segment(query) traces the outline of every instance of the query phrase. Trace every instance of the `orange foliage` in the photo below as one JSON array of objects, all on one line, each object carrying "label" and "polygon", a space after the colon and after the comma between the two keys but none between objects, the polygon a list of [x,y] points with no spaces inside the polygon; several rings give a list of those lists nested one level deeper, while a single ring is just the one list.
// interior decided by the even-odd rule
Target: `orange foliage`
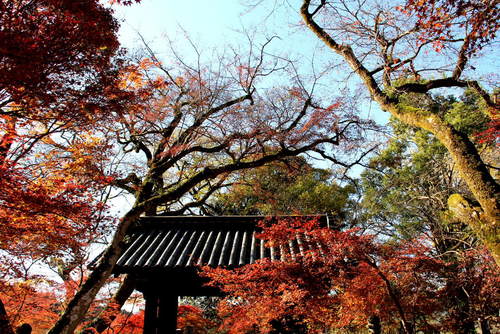
[{"label": "orange foliage", "polygon": [[[14,328],[24,323],[30,324],[33,329],[33,334],[40,334],[45,333],[53,326],[65,304],[77,291],[81,282],[80,278],[77,280],[69,279],[61,284],[44,279],[40,277],[27,280],[8,283],[5,281],[0,280],[0,299],[4,304],[10,321]],[[105,295],[96,299],[88,312],[85,321],[81,324],[80,329],[86,328],[98,315],[102,318],[109,317],[113,319],[112,326],[104,333],[138,334],[142,332],[144,317],[144,311],[140,311],[132,314],[127,312],[116,311],[118,306],[108,302],[110,297]],[[106,308],[102,311],[105,304]]]},{"label": "orange foliage", "polygon": [[11,323],[14,328],[24,323],[29,323],[33,329],[33,334],[41,334],[46,332],[52,325],[57,318],[60,307],[60,302],[56,296],[49,290],[40,293],[35,287],[41,282],[32,281],[10,284],[0,281],[0,298],[3,302],[6,308]]},{"label": "orange foliage", "polygon": [[203,312],[200,308],[190,305],[180,305],[178,309],[177,328],[184,330],[188,328],[191,329],[191,333],[196,334],[206,334],[208,329],[214,327],[214,323],[208,319],[203,316]]},{"label": "orange foliage", "polygon": [[144,320],[144,310],[134,314],[124,313],[118,313],[117,317],[113,322],[111,327],[103,333],[109,334],[118,332],[124,334],[138,334],[142,333]]}]

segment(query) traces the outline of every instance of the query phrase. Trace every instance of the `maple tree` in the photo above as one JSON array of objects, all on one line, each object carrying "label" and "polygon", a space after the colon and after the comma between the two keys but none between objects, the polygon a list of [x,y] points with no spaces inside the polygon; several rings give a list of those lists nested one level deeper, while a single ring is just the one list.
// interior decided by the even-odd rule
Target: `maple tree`
[{"label": "maple tree", "polygon": [[113,333],[117,331],[124,334],[137,334],[142,333],[143,326],[144,320],[144,312],[142,311],[134,314],[120,313],[113,324],[113,327],[108,330],[107,333]]},{"label": "maple tree", "polygon": [[11,284],[1,282],[1,291],[0,296],[3,301],[8,312],[9,319],[12,327],[15,328],[23,323],[29,323],[34,330],[33,333],[42,333],[49,329],[55,319],[57,319],[57,297],[50,291],[37,291],[36,285],[41,285],[41,280],[37,282],[34,280],[31,282],[22,282]]},{"label": "maple tree", "polygon": [[426,1],[422,1],[408,0],[403,7],[396,7],[402,12],[408,14],[416,14],[417,18],[416,25],[422,41],[433,40],[435,48],[442,48],[440,41],[454,38],[456,33],[453,29],[457,26],[461,28],[466,27],[467,33],[463,41],[461,48],[460,61],[465,65],[466,58],[473,54],[478,52],[486,43],[495,38],[497,30],[500,26],[498,20],[500,17],[497,10],[499,5],[492,1],[436,0]]},{"label": "maple tree", "polygon": [[498,327],[498,317],[495,316],[492,308],[499,304],[498,294],[500,281],[498,268],[491,258],[491,256],[485,248],[478,248],[476,249],[470,249],[460,254],[458,261],[449,261],[451,270],[447,271],[447,284],[441,295],[444,308],[448,311],[446,317],[442,319],[443,323],[442,327],[454,332],[461,333],[470,333],[475,332],[475,327],[474,323],[478,320],[482,333],[493,333],[494,329]]},{"label": "maple tree", "polygon": [[[0,199],[0,213],[2,224],[0,266],[2,270],[1,280],[31,280],[30,267],[42,261],[53,267],[63,281],[68,281],[72,271],[80,268],[88,258],[87,252],[90,244],[106,235],[113,221],[108,212],[103,200],[107,192],[105,188],[109,183],[109,177],[94,173],[95,165],[107,161],[108,146],[91,132],[81,128],[75,133],[76,128],[63,126],[54,131],[45,131],[41,122],[23,119],[19,117],[15,120],[17,133],[8,139],[11,133],[5,134],[2,139],[7,142],[0,163],[1,185],[3,190]],[[41,136],[34,128],[38,125],[41,129]],[[53,119],[51,124],[56,124],[59,120]]]},{"label": "maple tree", "polygon": [[2,78],[0,82],[0,105],[4,122],[7,115],[13,118],[25,118],[31,120],[41,120],[58,118],[60,120],[87,121],[101,109],[118,106],[118,99],[109,96],[119,91],[112,92],[112,84],[117,70],[112,61],[119,48],[117,36],[118,24],[112,15],[112,11],[96,0],[77,1],[45,0],[32,1],[24,0],[9,1],[0,2],[0,73]]},{"label": "maple tree", "polygon": [[[0,181],[3,191],[0,200],[0,214],[2,222],[2,249],[15,256],[28,255],[37,258],[47,257],[70,248],[75,257],[81,256],[80,243],[102,234],[98,223],[105,208],[99,199],[103,187],[110,181],[101,174],[95,175],[92,164],[104,163],[108,149],[95,125],[111,116],[110,109],[118,113],[126,95],[115,85],[119,63],[112,62],[119,46],[116,34],[119,27],[110,10],[97,1],[18,1],[0,2],[0,122]],[[91,162],[91,154],[97,159]]]},{"label": "maple tree", "polygon": [[[0,298],[4,301],[11,327],[16,328],[25,322],[32,327],[34,333],[46,333],[57,319],[64,306],[64,300],[72,297],[80,285],[80,280],[73,275],[77,279],[67,279],[61,283],[39,275],[24,281],[1,281]],[[116,312],[101,312],[108,303],[109,297],[105,293],[99,295],[93,303],[79,329],[80,333],[95,333],[94,329],[89,332],[86,328],[92,323],[94,318],[99,315],[103,318],[108,316],[112,317],[113,325],[105,333],[112,333],[118,331],[125,333],[140,333],[143,325],[143,311],[135,312],[120,311]],[[140,303],[140,298],[134,294],[131,298],[131,304],[134,310],[136,305]]]},{"label": "maple tree", "polygon": [[[83,275],[83,267],[88,258],[88,248],[91,243],[101,239],[108,234],[113,222],[102,197],[107,193],[105,188],[109,181],[100,174],[93,174],[93,163],[105,163],[107,150],[92,138],[86,137],[87,133],[81,133],[81,136],[72,134],[72,141],[55,143],[48,135],[20,160],[16,158],[16,145],[23,140],[23,136],[17,136],[12,147],[3,161],[1,171],[2,177],[0,182],[4,190],[0,199],[1,228],[0,281],[7,282],[40,282],[40,276],[32,268],[42,263],[49,265],[64,282],[70,282],[72,272],[78,271]],[[54,136],[69,134],[65,131],[59,132]],[[44,151],[46,147],[58,147]]]},{"label": "maple tree", "polygon": [[205,334],[210,332],[208,331],[214,327],[214,323],[208,319],[203,315],[203,310],[195,306],[191,305],[180,305],[178,311],[178,323],[177,327],[182,330],[188,330],[195,334]]}]

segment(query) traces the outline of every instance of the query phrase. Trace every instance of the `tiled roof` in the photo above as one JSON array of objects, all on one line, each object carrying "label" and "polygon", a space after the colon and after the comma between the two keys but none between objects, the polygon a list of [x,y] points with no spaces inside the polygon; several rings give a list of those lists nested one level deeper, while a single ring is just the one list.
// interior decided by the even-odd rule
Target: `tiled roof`
[{"label": "tiled roof", "polygon": [[[259,216],[220,216],[216,217],[200,216],[177,216],[175,217],[144,217],[130,236],[125,248],[116,265],[115,272],[120,273],[135,272],[149,269],[156,270],[171,268],[187,268],[207,264],[211,266],[224,266],[233,267],[253,263],[258,259],[267,258],[279,260],[288,255],[293,257],[303,251],[304,241],[299,237],[292,241],[286,246],[266,248],[263,241],[255,237],[260,231],[256,223],[266,217]],[[328,216],[320,216],[320,220],[326,225]]]}]

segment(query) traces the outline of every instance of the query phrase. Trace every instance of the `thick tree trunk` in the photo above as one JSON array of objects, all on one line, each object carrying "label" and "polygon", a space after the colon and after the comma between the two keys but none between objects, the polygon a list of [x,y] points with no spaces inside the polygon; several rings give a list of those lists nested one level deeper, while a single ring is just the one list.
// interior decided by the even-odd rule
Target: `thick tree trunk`
[{"label": "thick tree trunk", "polygon": [[469,138],[455,130],[452,126],[447,124],[436,115],[430,114],[423,114],[423,111],[415,111],[405,112],[405,109],[395,105],[379,103],[396,117],[407,124],[419,127],[429,131],[446,147],[455,164],[456,168],[479,204],[478,210],[472,210],[468,216],[457,216],[472,229],[489,249],[495,259],[496,263],[500,265],[500,231],[499,227],[500,217],[500,205],[499,200],[500,188],[487,169],[476,148]]},{"label": "thick tree trunk", "polygon": [[0,300],[0,334],[14,334],[6,311],[3,303],[1,299]]},{"label": "thick tree trunk", "polygon": [[49,330],[48,334],[72,334],[82,320],[95,297],[111,274],[114,266],[117,261],[122,249],[125,235],[130,226],[137,221],[140,216],[144,211],[144,207],[140,206],[134,206],[121,220],[114,235],[110,245],[102,256],[102,260],[92,272],[76,294],[67,306],[64,312],[53,327]]},{"label": "thick tree trunk", "polygon": [[499,227],[500,217],[500,205],[499,200],[500,188],[487,169],[476,148],[469,138],[457,131],[436,115],[420,110],[415,110],[398,106],[393,103],[388,103],[378,97],[377,101],[383,108],[402,121],[409,125],[416,126],[431,132],[447,149],[455,164],[455,168],[459,171],[461,177],[465,182],[480,206],[479,210],[472,210],[468,216],[457,216],[472,229],[489,249],[495,259],[496,263],[500,265],[500,231]]},{"label": "thick tree trunk", "polygon": [[[109,305],[106,310],[106,316],[101,315],[91,323],[88,327],[93,328],[99,333],[101,333],[107,329],[112,323],[116,318],[118,313],[132,293],[135,288],[136,282],[134,277],[130,275],[126,275],[123,281],[118,289],[110,301],[113,305],[113,310],[108,310],[110,309]],[[114,313],[109,314],[110,311]]]},{"label": "thick tree trunk", "polygon": [[482,209],[478,207],[474,207],[472,203],[459,194],[454,194],[449,197],[448,202],[449,210],[462,222],[466,224],[477,234],[487,247],[491,250],[497,264],[500,264],[499,253],[500,255],[500,232],[497,224],[489,224],[484,216]]}]

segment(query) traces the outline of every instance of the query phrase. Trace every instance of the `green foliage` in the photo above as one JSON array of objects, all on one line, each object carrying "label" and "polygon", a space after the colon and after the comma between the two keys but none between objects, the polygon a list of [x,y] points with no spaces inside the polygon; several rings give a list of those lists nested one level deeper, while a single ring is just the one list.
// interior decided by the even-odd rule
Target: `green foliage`
[{"label": "green foliage", "polygon": [[[432,234],[440,251],[445,251],[450,245],[446,240],[453,238],[469,238],[466,228],[448,213],[447,198],[454,193],[462,193],[468,196],[468,190],[453,169],[453,165],[446,149],[430,132],[409,126],[393,118],[389,124],[394,134],[384,150],[370,161],[370,168],[361,175],[361,187],[363,195],[362,205],[365,221],[369,222],[371,227],[389,236],[397,238],[412,238],[423,232]],[[444,118],[458,130],[471,137],[479,131],[483,131],[488,121],[488,117],[483,111],[484,107],[479,101],[478,96],[467,91],[460,99],[451,96],[445,97],[439,96],[435,97],[419,94],[407,95],[404,102],[422,108],[428,109]]]},{"label": "green foliage", "polygon": [[446,112],[444,116],[445,120],[454,126],[455,129],[470,136],[476,133],[486,130],[487,125],[490,120],[486,112],[486,106],[483,100],[478,95],[471,91],[466,91],[459,101],[452,103],[450,108]]},{"label": "green foliage", "polygon": [[340,220],[346,219],[348,215],[348,208],[351,203],[350,196],[354,191],[352,186],[341,186],[331,180],[331,172],[324,169],[314,168],[302,158],[291,158],[284,161],[269,165],[240,174],[235,181],[234,185],[224,193],[218,194],[210,205],[216,214],[259,214],[263,215],[278,214],[315,214],[326,213],[336,216]]}]

